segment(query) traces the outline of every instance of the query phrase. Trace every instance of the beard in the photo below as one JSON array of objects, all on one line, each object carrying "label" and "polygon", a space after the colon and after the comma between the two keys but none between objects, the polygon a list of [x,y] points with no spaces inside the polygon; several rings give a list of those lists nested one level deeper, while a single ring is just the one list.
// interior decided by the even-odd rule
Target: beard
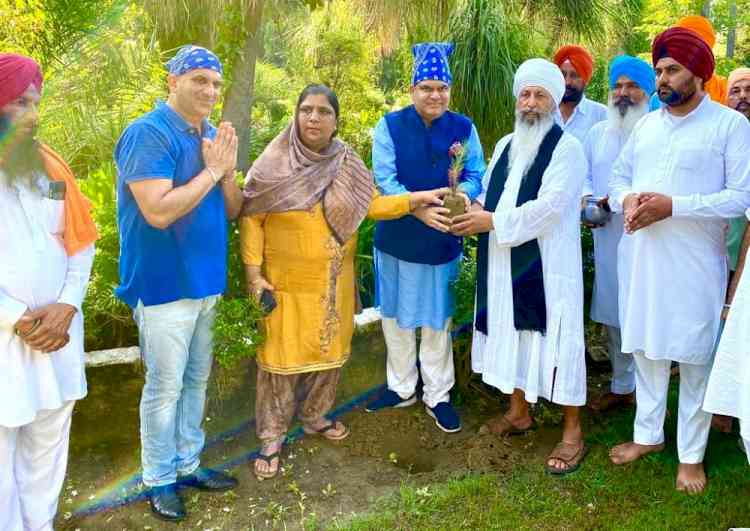
[{"label": "beard", "polygon": [[540,146],[544,138],[554,124],[554,120],[551,112],[545,111],[538,112],[534,111],[522,111],[516,110],[516,120],[511,145],[509,161],[509,167],[516,165],[521,165],[524,174],[527,172],[537,155]]},{"label": "beard", "polygon": [[10,185],[19,180],[23,179],[30,182],[35,172],[42,171],[44,167],[40,152],[40,146],[35,137],[36,128],[21,136],[17,130],[13,128],[5,117],[0,117],[0,170],[2,170],[4,184]]},{"label": "beard", "polygon": [[659,100],[666,105],[671,107],[683,105],[695,95],[696,91],[694,82],[690,82],[679,88],[674,88],[666,84],[659,87],[657,92]]},{"label": "beard", "polygon": [[648,98],[644,98],[641,102],[637,104],[627,97],[623,97],[615,101],[612,95],[610,95],[608,105],[608,128],[625,133],[626,137],[630,135],[636,123],[649,112],[649,105]]},{"label": "beard", "polygon": [[574,87],[567,85],[566,89],[562,99],[562,103],[578,103],[582,100],[583,94],[583,89],[578,89]]},{"label": "beard", "polygon": [[750,102],[746,101],[742,100],[744,101],[740,101],[734,109],[742,114],[747,118],[750,119]]}]

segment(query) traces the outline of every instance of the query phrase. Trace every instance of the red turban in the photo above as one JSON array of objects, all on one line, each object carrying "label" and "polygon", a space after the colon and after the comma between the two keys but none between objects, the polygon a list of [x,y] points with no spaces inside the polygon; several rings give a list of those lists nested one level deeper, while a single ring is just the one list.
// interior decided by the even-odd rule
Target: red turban
[{"label": "red turban", "polygon": [[20,96],[32,85],[40,92],[43,80],[40,66],[32,59],[21,55],[4,53],[0,55],[0,109]]},{"label": "red turban", "polygon": [[592,56],[585,48],[575,45],[567,45],[560,48],[555,54],[553,61],[559,68],[566,60],[570,61],[576,71],[587,85],[592,77],[594,65]]},{"label": "red turban", "polygon": [[712,50],[702,38],[696,32],[680,27],[671,27],[656,37],[652,47],[652,59],[654,67],[661,58],[670,57],[679,63],[705,82],[712,78],[715,66],[715,60]]}]

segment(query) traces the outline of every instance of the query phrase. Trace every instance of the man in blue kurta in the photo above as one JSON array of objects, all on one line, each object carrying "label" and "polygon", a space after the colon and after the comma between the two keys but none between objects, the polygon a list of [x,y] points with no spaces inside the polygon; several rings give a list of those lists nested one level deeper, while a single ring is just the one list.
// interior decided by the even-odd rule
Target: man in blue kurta
[{"label": "man in blue kurta", "polygon": [[[416,329],[420,327],[419,366],[423,382],[423,399],[427,412],[444,432],[458,432],[461,428],[460,419],[450,403],[449,393],[454,384],[454,370],[450,329],[454,303],[449,284],[456,278],[462,254],[462,239],[449,233],[450,221],[446,207],[433,207],[414,210],[413,215],[397,220],[377,222],[375,236],[376,302],[380,308],[387,349],[387,390],[378,398],[367,405],[367,412],[385,408],[410,406],[416,402],[415,392],[418,379]],[[448,60],[453,48],[452,43],[422,43],[413,46],[414,64],[410,93],[414,104],[384,116],[375,128],[372,159],[376,183],[382,193],[388,195],[439,188],[449,186],[448,171],[451,163],[450,148],[456,142],[466,145],[466,159],[458,188],[468,204],[481,193],[481,179],[486,166],[477,130],[469,118],[448,110],[452,80]]]}]

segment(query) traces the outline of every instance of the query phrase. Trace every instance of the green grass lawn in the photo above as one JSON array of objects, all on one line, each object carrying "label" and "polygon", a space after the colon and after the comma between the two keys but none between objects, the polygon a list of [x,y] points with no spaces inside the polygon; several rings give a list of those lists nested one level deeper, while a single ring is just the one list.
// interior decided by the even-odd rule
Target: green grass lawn
[{"label": "green grass lawn", "polygon": [[750,527],[750,468],[745,457],[737,448],[737,437],[712,433],[706,458],[709,485],[705,495],[692,497],[674,490],[674,480],[678,462],[675,449],[676,387],[673,383],[669,410],[674,412],[667,421],[667,449],[659,455],[648,456],[640,461],[623,467],[615,467],[608,459],[608,450],[615,444],[629,439],[632,433],[632,413],[623,413],[591,421],[587,440],[592,449],[580,470],[562,479],[545,474],[541,461],[529,459],[507,474],[471,474],[442,483],[420,487],[404,485],[398,495],[382,501],[371,513],[339,525],[339,529],[355,531],[393,529],[415,530],[482,529],[617,529],[642,531],[660,529],[727,529],[731,527]]}]

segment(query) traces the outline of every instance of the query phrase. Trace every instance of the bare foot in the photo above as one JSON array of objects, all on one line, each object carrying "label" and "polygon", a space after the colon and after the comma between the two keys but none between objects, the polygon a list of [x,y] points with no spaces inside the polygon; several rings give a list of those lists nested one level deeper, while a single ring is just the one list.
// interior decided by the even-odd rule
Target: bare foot
[{"label": "bare foot", "polygon": [[699,494],[704,491],[707,483],[707,479],[705,473],[704,468],[702,463],[694,464],[690,464],[680,463],[678,467],[678,472],[676,480],[676,490],[690,494]]},{"label": "bare foot", "polygon": [[612,462],[617,465],[627,464],[640,458],[650,453],[656,453],[662,451],[664,448],[664,444],[652,445],[643,445],[633,442],[629,442],[618,445],[611,449],[609,455]]}]

